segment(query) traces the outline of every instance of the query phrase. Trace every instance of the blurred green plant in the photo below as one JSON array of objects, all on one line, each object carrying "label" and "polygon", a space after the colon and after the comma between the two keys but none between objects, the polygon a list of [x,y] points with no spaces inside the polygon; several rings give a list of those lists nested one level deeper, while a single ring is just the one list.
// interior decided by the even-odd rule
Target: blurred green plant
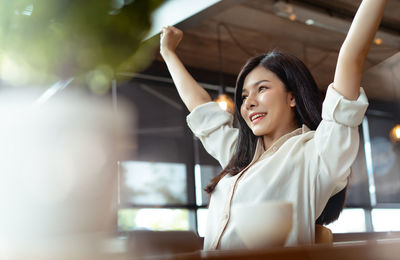
[{"label": "blurred green plant", "polygon": [[30,85],[38,85],[47,86],[59,80],[63,80],[73,77],[96,92],[107,91],[110,79],[117,70],[137,71],[150,62],[155,47],[158,43],[157,39],[143,41],[151,26],[151,14],[165,0],[0,0],[0,79],[7,84],[23,86]]}]

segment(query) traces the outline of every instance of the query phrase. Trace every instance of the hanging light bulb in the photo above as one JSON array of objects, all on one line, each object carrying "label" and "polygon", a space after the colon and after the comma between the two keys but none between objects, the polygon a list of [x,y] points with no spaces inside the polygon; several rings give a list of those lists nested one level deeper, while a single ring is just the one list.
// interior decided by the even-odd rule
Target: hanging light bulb
[{"label": "hanging light bulb", "polygon": [[220,94],[215,101],[216,101],[221,108],[226,111],[232,114],[234,113],[234,103],[233,101],[228,95],[224,94]]},{"label": "hanging light bulb", "polygon": [[397,124],[397,125],[393,127],[390,133],[390,138],[393,143],[400,143],[400,124]]},{"label": "hanging light bulb", "polygon": [[[399,80],[396,76],[394,68],[392,66],[391,71],[392,84],[393,94],[393,100],[394,108],[393,115],[395,116],[395,120],[398,121],[400,120],[399,114],[398,112],[400,108],[400,98],[398,97],[397,96],[396,85],[398,85],[398,81],[396,84],[396,80],[399,81]],[[393,143],[400,143],[400,124],[396,124],[392,129],[389,134],[390,138]]]},{"label": "hanging light bulb", "polygon": [[215,100],[222,109],[232,114],[234,113],[234,108],[235,106],[233,100],[226,94],[223,77],[223,69],[222,54],[222,50],[220,32],[220,28],[225,25],[222,23],[218,23],[220,24],[217,24],[218,53],[219,61],[219,74],[220,78],[219,95],[216,100]]},{"label": "hanging light bulb", "polygon": [[382,39],[378,37],[377,38],[376,37],[374,41],[375,43],[375,44],[379,46],[380,45],[383,43]]}]

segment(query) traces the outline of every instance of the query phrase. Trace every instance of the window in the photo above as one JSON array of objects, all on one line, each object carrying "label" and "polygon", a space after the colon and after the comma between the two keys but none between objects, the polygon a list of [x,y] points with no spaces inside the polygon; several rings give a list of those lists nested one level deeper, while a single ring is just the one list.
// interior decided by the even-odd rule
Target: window
[{"label": "window", "polygon": [[356,159],[351,168],[351,173],[349,178],[349,182],[346,197],[346,206],[351,208],[358,207],[370,207],[369,181],[368,178],[365,154],[364,138],[363,136],[364,134],[361,127],[359,129],[360,140],[359,149]]},{"label": "window", "polygon": [[365,213],[363,209],[344,209],[341,214],[338,220],[326,226],[330,228],[333,233],[337,233],[360,232],[365,232],[366,230],[365,219]]},{"label": "window", "polygon": [[372,222],[373,220],[374,231],[400,231],[400,209],[384,209],[378,208],[380,209],[373,209],[372,212]]},{"label": "window", "polygon": [[188,202],[186,187],[186,172],[187,172],[185,164],[179,163],[147,162],[131,161],[120,162],[119,178],[120,182],[119,189],[119,204],[123,206],[126,205],[151,205],[155,206],[172,205],[186,205]]},{"label": "window", "polygon": [[165,209],[147,208],[135,209],[127,208],[125,209],[120,209],[118,212],[118,228],[120,231],[139,230],[189,230],[189,225],[188,210],[184,209]]},{"label": "window", "polygon": [[188,112],[180,100],[175,89],[169,85],[155,82],[134,80],[118,87],[117,92],[118,100],[125,99],[136,107],[137,126],[132,126],[137,131],[132,131],[132,139],[136,141],[126,150],[126,158],[120,161],[118,169],[119,179],[118,193],[119,197],[118,206],[118,230],[125,231],[138,229],[157,230],[191,230],[195,231],[204,230],[207,206],[209,197],[203,189],[221,170],[217,163],[204,149],[198,140],[194,138],[186,123],[186,116]]},{"label": "window", "polygon": [[372,160],[374,178],[376,190],[376,198],[377,204],[387,204],[400,203],[400,151],[399,146],[392,143],[389,137],[389,132],[396,123],[396,121],[388,117],[368,116],[370,132],[370,136]]}]

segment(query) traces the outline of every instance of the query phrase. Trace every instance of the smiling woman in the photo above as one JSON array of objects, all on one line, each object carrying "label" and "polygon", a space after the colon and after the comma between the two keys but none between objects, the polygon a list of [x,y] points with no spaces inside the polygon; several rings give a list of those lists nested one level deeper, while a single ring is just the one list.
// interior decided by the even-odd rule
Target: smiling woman
[{"label": "smiling woman", "polygon": [[[235,91],[235,118],[238,123],[238,129],[232,127],[234,117],[220,109],[203,88],[192,78],[176,55],[175,50],[184,35],[178,28],[166,27],[162,30],[160,50],[170,72],[180,96],[191,113],[187,118],[188,125],[210,154],[217,159],[223,168],[221,173],[205,188],[211,195],[204,245],[207,250],[248,248],[246,238],[238,236],[238,231],[245,223],[230,209],[241,204],[257,206],[269,201],[277,200],[289,202],[293,205],[293,227],[284,245],[301,245],[315,243],[315,224],[328,224],[337,218],[343,206],[344,195],[351,166],[358,152],[359,138],[357,126],[361,123],[368,104],[364,91],[360,87],[360,81],[363,64],[380,21],[386,1],[364,0],[361,4],[347,37],[340,51],[334,82],[329,86],[321,110],[321,100],[314,80],[306,66],[294,56],[276,52],[272,52],[251,58],[244,66],[238,76]],[[270,240],[269,234],[264,234],[265,241]],[[249,217],[248,222],[254,222],[256,218]]]}]

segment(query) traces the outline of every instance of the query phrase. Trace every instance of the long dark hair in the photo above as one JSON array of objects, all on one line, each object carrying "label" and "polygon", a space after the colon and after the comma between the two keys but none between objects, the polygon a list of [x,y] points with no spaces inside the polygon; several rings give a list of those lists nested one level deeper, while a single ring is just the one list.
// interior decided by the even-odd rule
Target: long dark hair
[{"label": "long dark hair", "polygon": [[[223,169],[221,173],[212,180],[210,184],[205,187],[205,192],[212,193],[218,183],[225,175],[229,174],[233,176],[239,173],[250,163],[254,156],[258,137],[254,135],[240,114],[240,108],[242,104],[242,100],[241,95],[245,78],[256,67],[261,66],[275,74],[283,83],[287,91],[292,93],[295,99],[296,104],[295,109],[295,119],[299,128],[304,124],[312,130],[315,130],[321,121],[322,99],[314,79],[310,72],[304,63],[295,56],[275,51],[250,58],[242,68],[237,78],[235,92],[235,117],[239,130],[239,135],[234,154],[227,166]],[[324,221],[317,224],[326,224],[326,219],[331,220],[329,216],[324,216]],[[337,203],[334,203],[333,207],[337,208]],[[343,207],[342,205],[337,216]]]}]

